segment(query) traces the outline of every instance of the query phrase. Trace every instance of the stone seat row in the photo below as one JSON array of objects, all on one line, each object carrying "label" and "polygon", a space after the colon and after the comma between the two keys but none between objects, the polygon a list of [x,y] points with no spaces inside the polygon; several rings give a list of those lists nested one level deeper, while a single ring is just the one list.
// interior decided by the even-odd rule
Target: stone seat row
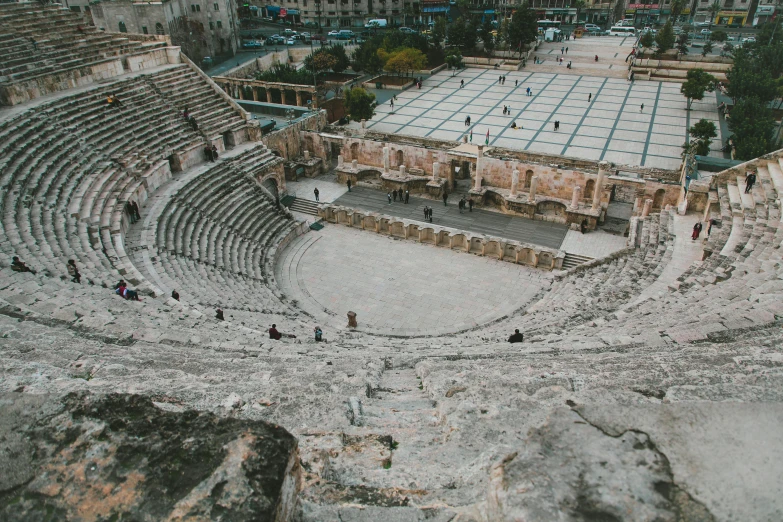
[{"label": "stone seat row", "polygon": [[182,65],[146,77],[150,83],[164,95],[171,99],[179,111],[187,109],[194,118],[201,129],[209,136],[216,136],[242,128],[245,124],[244,120],[222,98],[212,87],[198,77],[199,75],[186,66]]},{"label": "stone seat row", "polygon": [[627,249],[614,254],[603,260],[597,260],[573,269],[556,279],[540,299],[528,308],[525,315],[519,318],[520,327],[529,335],[557,331],[569,324],[578,324],[609,313],[632,300],[657,279],[671,259],[673,248],[673,238],[669,231],[671,211],[665,210],[658,214],[652,214],[643,220],[640,247]]}]

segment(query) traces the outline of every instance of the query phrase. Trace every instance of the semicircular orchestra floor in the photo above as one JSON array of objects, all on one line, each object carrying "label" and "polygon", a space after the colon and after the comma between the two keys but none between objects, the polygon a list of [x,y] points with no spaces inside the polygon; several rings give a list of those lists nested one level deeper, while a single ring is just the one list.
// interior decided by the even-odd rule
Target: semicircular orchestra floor
[{"label": "semicircular orchestra floor", "polygon": [[542,287],[548,285],[548,272],[493,259],[452,251],[445,248],[382,236],[365,231],[327,224],[323,230],[307,233],[291,243],[279,258],[276,268],[277,282],[289,299],[296,300],[299,307],[314,316],[319,325],[343,329],[347,324],[347,311],[356,311],[360,330],[370,333],[409,336],[439,335],[460,331],[493,321],[510,313],[529,302]]}]

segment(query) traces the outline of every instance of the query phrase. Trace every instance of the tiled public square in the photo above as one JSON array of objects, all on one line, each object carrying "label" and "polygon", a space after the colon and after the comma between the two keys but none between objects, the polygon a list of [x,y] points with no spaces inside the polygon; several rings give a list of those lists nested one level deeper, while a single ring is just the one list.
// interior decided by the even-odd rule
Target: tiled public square
[{"label": "tiled public square", "polygon": [[[451,72],[443,71],[425,80],[421,89],[412,88],[397,95],[393,112],[389,102],[377,107],[375,116],[366,126],[374,131],[458,141],[473,130],[473,143],[484,144],[489,130],[489,145],[534,152],[554,154],[590,160],[606,160],[620,164],[671,169],[677,169],[688,128],[701,118],[712,120],[719,129],[715,94],[708,93],[701,102],[694,102],[691,111],[686,111],[686,100],[679,92],[680,84],[651,81],[630,82],[624,79],[565,74],[468,68],[453,77]],[[712,144],[716,150],[720,148],[722,136]],[[503,115],[503,105],[510,107],[510,115]],[[503,85],[497,82],[502,73],[507,79]],[[471,116],[471,126],[464,125],[466,116]],[[559,131],[554,130],[554,121],[560,121]],[[511,129],[512,121],[520,128]],[[531,95],[525,92],[529,86]]]}]

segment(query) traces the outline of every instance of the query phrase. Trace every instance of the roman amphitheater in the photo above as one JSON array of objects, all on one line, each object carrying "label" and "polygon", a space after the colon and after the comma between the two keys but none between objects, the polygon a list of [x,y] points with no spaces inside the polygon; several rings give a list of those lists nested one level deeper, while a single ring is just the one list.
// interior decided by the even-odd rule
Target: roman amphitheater
[{"label": "roman amphitheater", "polygon": [[[552,63],[435,73],[420,88],[399,92],[394,112],[385,102],[367,122],[333,127],[323,110],[306,111],[281,129],[266,134],[235,91],[236,78],[211,79],[164,37],[100,32],[58,4],[0,3],[0,267],[0,520],[590,521],[783,521],[783,353],[781,349],[783,151],[697,177],[677,160],[688,115],[675,83],[626,81],[623,58],[632,43],[571,42],[572,69]],[[114,292],[121,279],[141,298],[126,301]],[[694,111],[716,119],[715,100],[706,99]],[[408,191],[411,202],[386,201],[392,190]],[[475,133],[471,140],[462,122],[472,111]],[[759,181],[745,194],[745,174],[753,171]],[[463,196],[477,206],[459,213],[456,202]],[[203,149],[215,145],[219,158],[207,162]],[[560,49],[544,44],[538,55],[555,56]],[[690,232],[700,220],[705,229],[695,241]],[[500,116],[501,105],[512,105],[512,117]],[[516,328],[525,342],[507,342]],[[81,283],[68,271],[74,259]],[[270,340],[271,324],[284,335]]]}]

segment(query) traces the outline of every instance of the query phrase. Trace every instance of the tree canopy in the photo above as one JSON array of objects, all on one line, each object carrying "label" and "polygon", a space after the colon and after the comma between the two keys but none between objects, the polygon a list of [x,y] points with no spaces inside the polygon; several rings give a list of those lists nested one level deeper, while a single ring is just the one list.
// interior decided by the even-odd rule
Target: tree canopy
[{"label": "tree canopy", "polygon": [[714,90],[716,82],[716,78],[702,69],[698,68],[689,70],[686,76],[686,80],[681,87],[681,93],[687,98],[687,110],[691,109],[692,102],[695,100],[703,100],[705,92]]},{"label": "tree canopy", "polygon": [[408,74],[423,69],[426,65],[426,57],[418,49],[408,48],[404,48],[395,51],[389,55],[385,62],[384,69],[389,72],[395,73],[399,75]]},{"label": "tree canopy", "polygon": [[709,154],[710,146],[713,138],[717,136],[717,131],[714,122],[706,119],[701,119],[689,129],[689,133],[692,138],[694,138],[694,148],[696,155],[705,156]]},{"label": "tree canopy", "polygon": [[655,35],[656,51],[659,55],[673,48],[675,40],[675,36],[673,30],[671,20],[668,20],[662,29]]},{"label": "tree canopy", "polygon": [[260,71],[255,74],[255,78],[259,80],[294,84],[303,85],[314,85],[314,80],[312,72],[304,69],[298,70],[286,63],[276,63],[269,69],[265,71]]},{"label": "tree canopy", "polygon": [[525,3],[516,9],[508,28],[508,41],[510,48],[515,51],[520,51],[525,50],[526,46],[536,38],[538,32],[537,15],[530,9],[529,4]]},{"label": "tree canopy", "polygon": [[738,159],[749,160],[765,154],[771,150],[773,146],[772,140],[774,121],[772,113],[768,108],[766,102],[754,97],[740,99],[733,108],[728,125],[733,134],[733,141],[736,148],[735,154]]},{"label": "tree canopy", "polygon": [[345,91],[345,106],[348,113],[353,120],[358,121],[363,119],[367,120],[372,118],[373,114],[373,107],[375,100],[375,94],[369,92],[362,88],[355,88]]}]

